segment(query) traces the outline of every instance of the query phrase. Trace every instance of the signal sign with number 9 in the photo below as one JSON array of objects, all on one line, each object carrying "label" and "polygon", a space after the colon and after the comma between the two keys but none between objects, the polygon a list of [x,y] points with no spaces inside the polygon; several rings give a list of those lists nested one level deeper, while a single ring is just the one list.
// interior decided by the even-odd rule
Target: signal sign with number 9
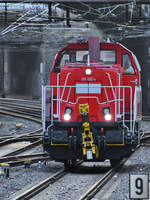
[{"label": "signal sign with number 9", "polygon": [[130,175],[130,198],[133,199],[131,198],[136,199],[148,199],[149,197],[149,186],[148,175]]}]

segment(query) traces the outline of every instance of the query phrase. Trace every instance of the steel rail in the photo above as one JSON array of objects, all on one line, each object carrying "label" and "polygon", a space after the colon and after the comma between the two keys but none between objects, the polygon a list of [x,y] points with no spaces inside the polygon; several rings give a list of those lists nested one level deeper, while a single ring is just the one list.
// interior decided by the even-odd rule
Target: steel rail
[{"label": "steel rail", "polygon": [[150,142],[150,135],[145,135],[147,136],[143,136],[141,139],[142,144],[143,143],[148,142]]},{"label": "steel rail", "polygon": [[[0,141],[0,146],[2,146],[13,143],[25,141],[35,142],[40,139],[42,139],[42,133],[42,129],[40,129],[33,131],[22,135],[16,136],[12,136],[14,137],[10,136],[2,137],[0,139],[1,140],[3,141]],[[38,134],[36,133],[41,133],[41,134],[36,135]]]},{"label": "steel rail", "polygon": [[[6,163],[10,166],[8,167],[14,167],[23,165],[27,165],[26,164],[27,161],[29,165],[36,163],[38,163],[40,161],[41,162],[52,161],[53,159],[49,156],[45,157],[38,157],[30,159],[29,158],[24,160],[10,161]],[[7,162],[2,162],[1,164],[0,162],[0,167],[1,165],[2,164]]]},{"label": "steel rail", "polygon": [[[38,122],[39,123],[41,123],[41,120],[37,121],[37,119],[41,118],[41,105],[39,106],[35,106],[33,101],[31,106],[30,104],[29,106],[29,101],[20,100],[16,99],[10,100],[12,99],[0,99],[0,113],[9,115],[23,118]],[[30,103],[31,105],[31,102]]]},{"label": "steel rail", "polygon": [[142,120],[145,121],[150,121],[150,116],[142,116]]},{"label": "steel rail", "polygon": [[60,179],[68,173],[68,171],[64,170],[60,170],[60,171],[49,177],[44,180],[38,184],[34,186],[28,190],[12,199],[13,200],[20,200],[29,199],[37,194],[46,188],[51,184],[55,183],[56,181]]},{"label": "steel rail", "polygon": [[48,153],[35,153],[37,154],[32,154],[26,155],[28,154],[24,155],[13,156],[1,157],[0,158],[0,163],[10,161],[15,161],[28,158],[41,157],[45,157],[49,156]]},{"label": "steel rail", "polygon": [[28,137],[22,137],[14,138],[16,137],[8,139],[7,139],[3,141],[0,142],[0,146],[3,146],[8,144],[20,142],[27,141],[33,142],[36,141],[41,138],[42,140],[42,135],[40,136],[34,136],[30,137],[32,136]]},{"label": "steel rail", "polygon": [[20,118],[26,119],[37,122],[37,123],[41,123],[41,120],[37,118],[33,117],[35,118],[28,116],[30,115],[25,115],[17,113],[16,114],[14,110],[13,112],[11,111],[5,111],[0,109],[0,114],[8,115]]},{"label": "steel rail", "polygon": [[103,186],[107,184],[112,177],[119,171],[127,160],[129,158],[124,158],[120,163],[111,169],[98,181],[84,194],[78,199],[81,200],[88,200],[92,199],[95,195],[97,193],[101,190]]},{"label": "steel rail", "polygon": [[41,106],[42,106],[40,102],[39,105],[35,105],[35,103],[34,102],[30,103],[28,101],[26,102],[22,102],[18,100],[16,101],[10,101],[2,100],[4,101],[0,100],[0,105],[5,105],[12,106],[16,107],[14,106],[20,106],[21,107],[22,105],[22,108],[27,109],[30,107],[31,108],[37,110],[35,111],[40,110],[41,112]]},{"label": "steel rail", "polygon": [[14,103],[10,102],[12,103],[6,102],[0,102],[0,107],[4,108],[1,106],[3,105],[4,106],[16,108],[20,108],[25,110],[29,110],[32,109],[32,111],[37,112],[41,112],[41,107],[30,105],[31,106],[27,105],[23,105],[18,103]]},{"label": "steel rail", "polygon": [[[40,162],[53,161],[53,159],[49,157],[41,158],[42,157],[37,158],[39,157],[35,158],[34,158],[30,160],[30,164],[28,165],[31,165],[39,162],[40,160]],[[8,162],[6,163],[10,166],[8,167],[15,167],[25,165],[23,166],[27,165],[24,163],[27,161],[23,160],[19,160],[21,161],[14,161]]]},{"label": "steel rail", "polygon": [[3,156],[6,156],[4,157],[9,156],[13,156],[26,151],[33,148],[42,144],[42,140],[37,140],[37,141],[30,144],[24,147],[9,153]]},{"label": "steel rail", "polygon": [[37,100],[27,99],[23,99],[11,97],[6,97],[4,98],[0,97],[0,100],[15,101],[18,100],[16,101],[29,102],[40,102]]},{"label": "steel rail", "polygon": [[[64,170],[61,170],[53,175],[40,182],[41,183],[37,184],[28,190],[12,199],[13,200],[22,200],[26,199],[26,200],[31,198],[42,191],[46,188],[51,184],[53,184],[57,181],[63,177],[67,174],[69,173],[69,171],[62,169]],[[75,166],[77,166],[81,164],[82,162],[83,161],[79,161]]]},{"label": "steel rail", "polygon": [[9,107],[2,107],[4,108],[0,107],[0,112],[4,111],[8,112],[12,112],[18,114],[26,115],[31,117],[31,116],[35,118],[41,118],[41,112],[40,114],[38,113],[33,113],[30,109],[30,113],[29,111],[25,111],[21,108],[17,107],[19,108],[15,109],[11,107],[7,108]]},{"label": "steel rail", "polygon": [[6,103],[5,106],[5,107],[0,106],[0,109],[3,110],[14,111],[18,113],[28,114],[29,115],[30,113],[30,116],[34,116],[38,117],[41,116],[41,112],[42,114],[41,110],[36,110],[30,107],[26,108],[25,108],[21,106],[14,106],[10,105],[6,107]]},{"label": "steel rail", "polygon": [[[34,142],[40,139],[42,139],[42,129],[38,129],[38,130],[31,132],[28,133],[23,135],[15,136],[11,136],[1,137],[0,140],[0,146],[3,146],[9,144],[18,142],[27,141]],[[36,134],[39,133],[41,134]]]},{"label": "steel rail", "polygon": [[0,157],[0,167],[1,165],[1,164],[5,163],[9,164],[9,167],[13,167],[17,166],[26,165],[26,161],[30,162],[30,165],[36,163],[40,161],[41,162],[48,161],[52,161],[53,159],[46,153],[38,153],[36,154],[25,155],[17,156],[12,156],[4,157]]},{"label": "steel rail", "polygon": [[[20,153],[24,152],[39,145],[41,145],[42,141],[42,128],[39,129],[28,133],[27,133],[23,135],[16,136],[11,138],[8,138],[4,139],[3,137],[3,141],[0,142],[0,146],[8,144],[15,142],[27,141],[31,141],[32,143],[24,147],[7,154],[4,156],[9,156],[16,155]],[[34,117],[30,117],[31,113],[23,114],[16,113],[16,111],[9,111],[1,110],[0,108],[0,112],[1,114],[10,115],[14,117],[24,118],[25,119],[33,121],[41,124],[41,119],[39,119],[39,115],[35,117],[35,114],[33,115]],[[41,133],[40,135],[36,136],[37,133]],[[22,109],[21,107],[20,109]]]},{"label": "steel rail", "polygon": [[41,104],[37,106],[33,101],[31,105],[31,101],[29,106],[29,102],[28,101],[14,100],[13,101],[11,100],[2,99],[1,101],[0,99],[0,109],[3,110],[7,110],[11,111],[10,110],[14,111],[18,113],[24,113],[22,114],[26,113],[31,115],[35,117],[35,116],[37,117],[41,116],[41,112],[42,108]]},{"label": "steel rail", "polygon": [[38,106],[40,105],[41,107],[41,101],[29,100],[22,99],[10,98],[0,98],[0,102],[8,102],[12,103],[25,104],[25,103],[29,105],[29,104],[33,105],[34,104],[35,106],[35,103],[37,107]]},{"label": "steel rail", "polygon": [[17,136],[19,137],[15,136],[8,136],[0,137],[0,145],[2,141],[3,142],[9,139],[12,140],[20,141],[24,139],[27,140],[31,141],[30,140],[30,139],[33,140],[35,139],[33,138],[37,139],[42,137],[42,134],[34,134],[36,135],[31,135]]}]

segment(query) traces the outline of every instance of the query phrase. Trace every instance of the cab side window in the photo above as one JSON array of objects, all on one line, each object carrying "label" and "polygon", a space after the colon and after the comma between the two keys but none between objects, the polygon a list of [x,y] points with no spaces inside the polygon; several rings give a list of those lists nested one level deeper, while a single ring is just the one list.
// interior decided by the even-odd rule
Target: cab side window
[{"label": "cab side window", "polygon": [[110,65],[116,64],[116,51],[114,50],[101,50],[100,53],[100,58],[103,62],[103,63],[107,65],[107,64]]},{"label": "cab side window", "polygon": [[131,62],[130,58],[128,54],[123,54],[122,57],[122,70],[123,74],[135,74],[135,72]]}]

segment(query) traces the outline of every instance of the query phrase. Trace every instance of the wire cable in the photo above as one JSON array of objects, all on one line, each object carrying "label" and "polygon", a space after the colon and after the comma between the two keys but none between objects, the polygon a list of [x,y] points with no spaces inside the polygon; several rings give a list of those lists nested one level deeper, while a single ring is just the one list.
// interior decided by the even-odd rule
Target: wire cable
[{"label": "wire cable", "polygon": [[2,36],[11,31],[13,31],[17,28],[23,25],[27,22],[32,20],[38,17],[40,13],[41,15],[44,14],[46,12],[48,12],[48,9],[45,10],[38,14],[30,18],[18,25],[12,28],[5,31],[0,32],[1,37]]}]

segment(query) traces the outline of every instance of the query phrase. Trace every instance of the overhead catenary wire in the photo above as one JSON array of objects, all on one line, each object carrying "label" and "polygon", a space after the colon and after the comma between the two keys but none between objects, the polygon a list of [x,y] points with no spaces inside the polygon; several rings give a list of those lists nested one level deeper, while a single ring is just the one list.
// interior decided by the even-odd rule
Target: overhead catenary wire
[{"label": "overhead catenary wire", "polygon": [[[124,6],[123,7],[128,5],[132,5],[132,2],[129,3],[124,3],[116,5],[109,6],[103,7],[96,9],[92,8],[92,6],[88,6],[88,8],[91,8],[87,11],[83,10],[77,8],[71,7],[73,6],[69,6],[67,5],[62,3],[63,7],[68,8],[72,9],[70,10],[75,10],[79,12],[84,13],[84,16],[86,12],[89,12],[90,9],[90,14],[98,15],[100,18],[102,17],[100,11],[104,10],[111,9],[115,8],[116,10],[116,6],[120,7]],[[87,7],[87,5],[79,0],[80,1],[76,1],[78,2],[82,4],[82,5],[86,5]],[[97,11],[97,13],[91,11],[94,9],[94,11]],[[102,16],[105,17],[105,16],[106,15]]]},{"label": "overhead catenary wire", "polygon": [[[14,25],[19,21],[22,19],[28,14],[32,11],[34,10],[32,9],[33,10],[28,10],[27,12],[17,19],[17,20],[7,27],[2,31],[0,32],[0,36],[5,35],[2,33],[4,33],[10,28]],[[15,6],[19,4],[19,5],[22,4],[22,5],[26,3],[27,3],[32,5],[33,6],[33,4],[32,4],[33,0],[30,0],[30,3],[29,2],[29,0],[24,0],[20,3],[21,2],[15,3]],[[1,0],[0,1],[1,3]],[[4,4],[5,6],[5,3]]]},{"label": "overhead catenary wire", "polygon": [[32,20],[39,16],[39,15],[44,13],[48,11],[48,9],[45,10],[38,14],[30,18],[18,25],[12,28],[5,31],[0,32],[1,37],[2,36],[7,33],[11,31],[13,31],[27,22]]},{"label": "overhead catenary wire", "polygon": [[[92,14],[97,15],[101,18],[106,16],[113,12],[113,10],[114,10],[118,7],[127,5],[131,5],[131,3],[125,3],[127,4],[123,3],[125,4],[119,4],[117,7],[113,5],[114,6],[110,6],[101,8],[95,9],[90,6],[88,6],[89,10],[88,11],[84,11],[70,6],[63,4],[62,5],[67,8],[69,8],[73,10],[80,11],[78,12],[83,12],[85,16],[86,13],[88,13]],[[109,10],[109,12],[104,15],[100,15],[100,11],[102,10],[109,9],[113,8],[112,9],[111,11]],[[90,11],[93,9],[99,13],[92,12]],[[78,2],[82,3],[82,4],[87,6],[87,5],[79,0]],[[31,2],[32,4],[32,1]]]},{"label": "overhead catenary wire", "polygon": [[[113,5],[109,6],[96,9],[89,5],[85,3],[80,0],[76,1],[80,3],[83,5],[87,6],[89,9],[89,11],[84,11],[77,8],[72,7],[62,3],[63,6],[67,8],[71,8],[70,9],[85,13],[87,12],[92,14],[99,15],[100,13],[100,11],[108,9],[112,9],[111,8],[113,9],[113,7],[116,9],[116,5]],[[130,3],[126,3],[118,4],[117,6],[120,7],[120,6],[133,5],[133,2],[128,2]],[[24,0],[23,3],[27,2],[27,0]],[[32,5],[33,0],[29,1],[31,2]],[[91,11],[94,10],[94,12]],[[97,13],[95,13],[96,10]],[[100,17],[102,17],[101,14]],[[107,13],[106,15],[108,15]],[[104,16],[105,18],[105,15]]]},{"label": "overhead catenary wire", "polygon": [[116,7],[112,8],[112,10],[109,10],[106,14],[99,16],[102,18],[108,16],[110,14],[119,7],[121,7],[117,5]]},{"label": "overhead catenary wire", "polygon": [[14,22],[2,31],[0,32],[0,36],[1,35],[11,27],[16,24],[16,23],[22,19],[28,14],[31,12],[30,10],[28,11],[20,17]]},{"label": "overhead catenary wire", "polygon": [[[14,22],[5,29],[2,31],[0,33],[1,36],[5,35],[5,34],[13,31],[27,22],[32,20],[36,18],[41,14],[41,15],[45,13],[45,11],[42,12],[30,18],[24,22],[23,22],[20,24],[12,28],[11,27],[16,24],[17,24],[17,22],[24,18],[27,14],[31,13],[31,10],[30,10],[24,14]],[[46,9],[46,13],[48,10],[49,9]]]},{"label": "overhead catenary wire", "polygon": [[[83,19],[82,20],[82,21],[86,21],[96,23],[105,23],[109,24],[116,25],[116,22],[112,21],[109,18],[107,21],[102,19],[107,17],[113,13],[116,9],[123,6],[124,7],[127,5],[131,5],[132,7],[132,11],[130,17],[131,21],[133,17],[133,12],[134,6],[133,8],[134,2],[124,3],[123,3],[116,5],[107,6],[96,9],[91,6],[90,4],[88,5],[80,0],[77,0],[77,2],[83,4],[81,5],[85,5],[88,9],[86,10],[82,10],[78,8],[74,8],[73,6],[69,6],[65,4],[61,3],[62,6],[67,9],[68,7],[70,10],[74,10],[81,14],[83,17],[89,14],[93,14],[96,16],[97,14],[97,18],[95,20]],[[44,16],[48,15],[47,9],[46,9],[47,11],[42,14],[42,12],[41,12],[37,15],[33,12],[33,17],[31,17],[23,22],[16,26],[15,25],[21,20],[25,17],[29,17],[25,12],[25,16],[21,16],[19,20],[19,18],[9,26],[7,28],[0,32],[0,35],[3,36],[10,32],[12,32],[19,28],[21,26],[27,23],[28,22],[32,21],[34,19],[39,20],[43,20],[43,18],[42,16],[39,18],[38,19],[39,15],[43,15]],[[25,4],[26,2],[29,3],[29,1],[27,0],[25,0],[21,3]],[[32,11],[34,11],[32,8],[31,12],[29,9],[29,13],[30,15]],[[76,19],[70,18],[68,19],[74,21]],[[32,5],[33,1],[33,0],[31,0],[30,2]],[[54,18],[56,17],[54,16],[50,16]],[[45,26],[48,27],[49,25],[49,24]],[[67,18],[65,19],[64,17],[64,20],[67,20]],[[56,28],[54,29],[58,29],[60,28]],[[46,18],[44,19],[45,21],[46,19]],[[19,3],[20,5],[20,2]],[[116,16],[116,13],[115,14]]]}]

